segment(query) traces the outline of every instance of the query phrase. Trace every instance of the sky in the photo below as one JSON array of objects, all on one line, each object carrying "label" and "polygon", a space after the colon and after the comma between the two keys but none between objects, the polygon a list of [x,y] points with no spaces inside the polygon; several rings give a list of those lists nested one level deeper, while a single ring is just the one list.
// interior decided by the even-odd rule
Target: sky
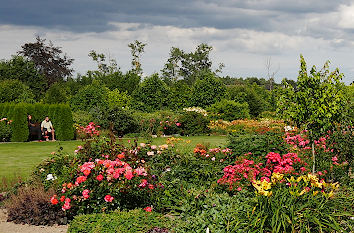
[{"label": "sky", "polygon": [[223,76],[240,77],[267,77],[267,59],[271,61],[270,71],[275,73],[275,81],[280,82],[284,77],[296,80],[298,74],[300,54],[304,56],[309,67],[315,65],[319,70],[328,59],[331,63],[329,67],[333,70],[338,67],[344,75],[343,81],[348,84],[354,81],[354,0],[200,0],[180,0],[176,1],[164,0],[62,0],[58,1],[48,0],[6,0],[1,2],[0,13],[0,59],[8,59],[21,49],[21,45],[30,42],[34,42],[37,35],[52,41],[55,46],[60,46],[68,56],[75,59],[73,66],[76,73],[85,74],[86,71],[96,69],[96,64],[87,56],[91,49],[115,59],[123,72],[130,69],[131,56],[128,44],[136,40],[146,43],[145,52],[142,56],[142,66],[144,74],[148,75],[161,70],[168,57],[171,47],[177,47],[187,52],[193,51],[201,43],[206,43],[212,46],[211,58],[215,67],[224,62]]}]

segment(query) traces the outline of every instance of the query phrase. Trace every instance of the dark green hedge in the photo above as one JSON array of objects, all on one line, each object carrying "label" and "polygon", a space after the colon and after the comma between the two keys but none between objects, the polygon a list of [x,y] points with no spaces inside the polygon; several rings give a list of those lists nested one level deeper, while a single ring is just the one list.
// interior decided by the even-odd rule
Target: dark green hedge
[{"label": "dark green hedge", "polygon": [[156,227],[168,229],[171,228],[172,220],[162,215],[155,212],[146,212],[143,210],[136,209],[136,210],[127,211],[115,212],[108,214],[96,214],[82,215],[76,216],[69,226],[68,233],[125,233],[144,233]]},{"label": "dark green hedge", "polygon": [[29,134],[27,123],[27,116],[28,114],[32,115],[33,122],[42,122],[48,115],[51,121],[56,132],[56,138],[59,140],[70,140],[74,138],[74,133],[72,113],[69,105],[63,104],[29,104],[21,103],[17,104],[9,103],[5,103],[0,105],[0,119],[5,117],[14,122],[11,123],[12,133],[11,141],[16,142],[27,141]]}]

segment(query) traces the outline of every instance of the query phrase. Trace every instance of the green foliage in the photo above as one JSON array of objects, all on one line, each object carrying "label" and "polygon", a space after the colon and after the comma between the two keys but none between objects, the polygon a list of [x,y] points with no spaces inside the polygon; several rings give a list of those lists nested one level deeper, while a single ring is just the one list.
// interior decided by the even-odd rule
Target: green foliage
[{"label": "green foliage", "polygon": [[215,119],[220,119],[228,121],[232,121],[234,120],[241,119],[250,118],[248,105],[246,102],[242,103],[237,102],[230,100],[223,99],[223,100],[212,105],[208,108],[208,112],[212,113],[212,117]]},{"label": "green foliage", "polygon": [[55,83],[48,89],[45,95],[44,102],[50,104],[62,103],[66,103],[68,100],[69,99],[68,92],[62,83]]},{"label": "green foliage", "polygon": [[26,108],[25,104],[18,104],[14,106],[12,114],[8,117],[14,121],[11,123],[12,133],[11,141],[14,142],[22,142],[27,141],[29,133],[28,129],[27,114]]},{"label": "green foliage", "polygon": [[20,81],[18,80],[5,80],[0,82],[0,103],[9,102],[15,102],[19,103],[20,102],[24,102],[33,103],[35,97],[31,91],[28,86],[27,86]]},{"label": "green foliage", "polygon": [[108,122],[112,124],[113,126],[113,130],[115,131],[117,135],[121,136],[125,135],[124,134],[137,132],[138,127],[139,127],[137,119],[133,116],[132,111],[120,108],[114,108],[107,111],[108,116],[107,118]]},{"label": "green foliage", "polygon": [[224,85],[213,73],[209,72],[205,72],[200,74],[200,75],[195,83],[192,88],[191,101],[192,106],[206,107],[215,103],[221,100],[225,95],[226,89]]},{"label": "green foliage", "polygon": [[205,198],[198,197],[195,202],[199,201],[198,198],[202,202],[199,209],[195,208],[191,208],[192,213],[182,217],[181,224],[176,224],[174,230],[177,232],[190,232],[205,233],[208,227],[210,232],[245,232],[248,226],[248,222],[243,220],[247,217],[247,212],[251,210],[252,206],[248,204],[248,198],[246,198],[242,192],[232,197],[225,193],[224,194],[208,193]]},{"label": "green foliage", "polygon": [[212,62],[209,57],[212,47],[203,43],[198,45],[195,51],[188,53],[176,47],[172,47],[170,51],[170,57],[167,61],[162,72],[163,77],[166,82],[172,84],[177,81],[180,76],[190,85],[192,85],[200,75],[201,73],[206,72],[212,72],[211,68]]},{"label": "green foliage", "polygon": [[249,152],[256,156],[262,156],[266,155],[270,151],[282,154],[285,153],[287,148],[283,140],[283,133],[279,132],[273,132],[269,131],[264,134],[241,134],[238,132],[230,133],[228,136],[229,143],[228,144],[228,148],[232,149],[236,154],[241,155],[245,154]]},{"label": "green foliage", "polygon": [[[338,68],[331,73],[329,69],[329,62],[326,62],[322,70],[317,71],[315,66],[312,67],[309,74],[308,73],[306,63],[302,55],[301,54],[300,67],[296,90],[285,82],[285,87],[278,101],[278,106],[277,110],[283,117],[286,120],[294,123],[298,126],[310,131],[310,139],[314,148],[314,140],[326,135],[327,131],[332,130],[336,124],[341,123],[346,115],[344,114],[346,107],[344,85],[341,81],[343,74],[340,73]],[[315,153],[314,149],[312,151],[313,157],[313,172],[315,172]]]},{"label": "green foliage", "polygon": [[209,121],[206,116],[203,115],[199,113],[191,111],[190,111],[183,113],[179,120],[181,124],[182,132],[183,135],[198,135],[205,134],[209,132],[209,128],[208,127]]},{"label": "green foliage", "polygon": [[243,86],[239,85],[237,86],[229,86],[227,89],[227,94],[228,98],[237,102],[244,103],[244,102],[248,103],[249,109],[250,114],[254,117],[258,117],[261,112],[265,109],[266,109],[267,103],[265,100],[266,97],[259,94],[257,93],[262,91],[262,87],[261,89],[257,88],[257,86]]},{"label": "green foliage", "polygon": [[[353,214],[343,209],[345,203],[339,203],[339,199],[334,198],[332,199],[327,198],[320,194],[314,196],[312,192],[305,193],[303,196],[296,196],[291,193],[296,187],[290,188],[283,185],[282,188],[272,188],[273,192],[272,197],[265,197],[260,195],[250,200],[250,204],[255,207],[253,211],[249,211],[249,218],[247,219],[249,224],[249,232],[304,232],[308,233],[313,232],[350,232],[350,228],[344,225],[349,223],[350,220],[346,220]],[[341,200],[348,204],[347,200]]]},{"label": "green foliage", "polygon": [[2,120],[4,121],[0,121],[0,142],[6,142],[10,141],[12,134],[12,132],[10,124],[8,124],[8,121]]},{"label": "green foliage", "polygon": [[74,137],[73,118],[71,110],[69,106],[69,105],[60,104],[59,106],[58,104],[55,114],[55,121],[57,124],[55,127],[58,141],[59,140],[72,140]]},{"label": "green foliage", "polygon": [[34,106],[29,108],[28,109],[28,113],[31,115],[34,122],[42,122],[49,113],[49,104],[43,104],[37,103],[31,106]]},{"label": "green foliage", "polygon": [[88,112],[84,111],[77,110],[79,111],[75,111],[71,114],[73,115],[73,120],[74,124],[77,124],[82,126],[89,125],[87,124],[93,120],[93,116]]},{"label": "green foliage", "polygon": [[109,91],[110,90],[98,82],[94,82],[93,84],[87,86],[80,90],[77,94],[72,97],[70,101],[72,109],[75,110],[90,111],[95,108],[98,107],[102,107],[107,106],[107,99]]},{"label": "green foliage", "polygon": [[28,115],[32,115],[32,121],[39,124],[44,120],[46,116],[49,116],[51,120],[56,131],[56,135],[57,139],[62,140],[69,140],[73,139],[74,134],[72,113],[70,107],[64,104],[54,104],[52,105],[35,103],[37,104],[27,104],[22,103],[18,104],[1,104],[0,107],[1,117],[5,117],[12,121],[11,126],[12,136],[11,141],[27,141],[29,133],[27,117]]},{"label": "green foliage", "polygon": [[162,81],[158,75],[159,74],[153,74],[153,75],[147,78],[143,81],[138,89],[133,93],[133,97],[135,101],[143,103],[146,110],[150,111],[163,109],[163,108],[167,106],[167,97],[169,93],[169,89],[165,82]]},{"label": "green foliage", "polygon": [[140,76],[141,76],[143,72],[141,66],[141,61],[140,63],[141,56],[144,52],[144,49],[147,44],[141,42],[137,40],[136,40],[133,42],[128,44],[128,46],[131,50],[132,60],[131,64],[132,66],[132,72]]},{"label": "green foliage", "polygon": [[327,131],[332,129],[335,124],[341,121],[345,103],[343,83],[341,81],[343,75],[336,69],[331,73],[329,69],[329,62],[326,62],[322,70],[318,71],[314,65],[308,75],[306,63],[302,55],[301,56],[301,62],[296,91],[293,87],[286,84],[283,93],[278,102],[278,111],[286,120],[294,122],[296,125],[304,127],[312,132],[312,138],[318,138],[326,133]]},{"label": "green foliage", "polygon": [[178,81],[170,87],[170,91],[168,96],[168,100],[167,104],[169,109],[181,109],[185,107],[189,107],[191,106],[190,99],[191,93],[191,89],[189,85],[182,81]]},{"label": "green foliage", "polygon": [[160,214],[153,212],[149,213],[142,210],[136,209],[137,210],[125,211],[118,211],[108,214],[96,214],[77,216],[70,224],[68,231],[68,233],[92,233],[96,232],[105,233],[144,233],[150,230],[155,227],[164,228],[170,229],[172,225],[172,220]]},{"label": "green foliage", "polygon": [[108,96],[108,104],[109,108],[126,108],[131,106],[132,99],[133,98],[126,93],[128,92],[121,92],[117,89],[113,89],[115,90],[109,91]]},{"label": "green foliage", "polygon": [[9,111],[12,107],[13,104],[11,103],[0,103],[0,116],[1,120],[3,118],[8,118],[9,114],[8,116]]},{"label": "green foliage", "polygon": [[127,92],[130,96],[134,90],[139,86],[140,80],[141,79],[139,75],[138,75],[132,71],[128,71],[124,74],[120,71],[116,71],[116,72],[109,74],[107,74],[99,78],[105,85],[107,87],[111,90],[117,89],[121,92]]},{"label": "green foliage", "polygon": [[43,94],[46,87],[46,83],[44,77],[38,73],[35,66],[33,62],[27,60],[20,56],[14,56],[9,60],[0,61],[0,81],[7,80],[18,80],[30,88],[30,89],[35,96],[36,101],[37,99],[38,101]]}]

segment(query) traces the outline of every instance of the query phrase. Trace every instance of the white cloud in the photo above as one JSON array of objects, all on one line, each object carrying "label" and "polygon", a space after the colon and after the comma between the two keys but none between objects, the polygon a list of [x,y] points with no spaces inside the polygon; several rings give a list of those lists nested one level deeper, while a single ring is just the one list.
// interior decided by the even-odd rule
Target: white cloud
[{"label": "white cloud", "polygon": [[354,3],[350,4],[352,5],[342,5],[339,7],[339,11],[340,19],[338,23],[339,26],[346,29],[354,29]]},{"label": "white cloud", "polygon": [[283,77],[296,78],[299,66],[299,54],[303,53],[309,65],[316,64],[319,68],[328,59],[332,60],[333,68],[338,66],[346,75],[346,80],[348,84],[354,75],[351,55],[346,49],[336,49],[340,46],[347,48],[354,45],[344,38],[327,38],[298,34],[294,35],[279,31],[269,31],[269,32],[235,28],[231,29],[218,29],[211,27],[181,28],[174,26],[159,26],[131,23],[111,23],[120,30],[95,33],[77,33],[66,31],[44,29],[39,27],[0,26],[1,35],[0,40],[0,58],[8,58],[19,50],[21,45],[27,42],[33,41],[36,34],[42,35],[49,40],[53,41],[54,45],[63,47],[63,51],[70,57],[74,58],[74,69],[82,74],[89,69],[95,69],[95,65],[86,54],[93,49],[101,53],[109,54],[112,58],[116,58],[119,65],[123,71],[129,69],[131,56],[127,44],[136,39],[148,44],[145,53],[142,58],[144,73],[149,74],[160,71],[167,58],[171,47],[175,46],[187,51],[193,50],[200,43],[208,43],[214,47],[212,57],[215,65],[222,62],[226,65],[224,75],[239,77],[255,76],[264,77],[266,73],[265,60],[271,55],[274,66],[280,68],[276,78],[279,82]]}]

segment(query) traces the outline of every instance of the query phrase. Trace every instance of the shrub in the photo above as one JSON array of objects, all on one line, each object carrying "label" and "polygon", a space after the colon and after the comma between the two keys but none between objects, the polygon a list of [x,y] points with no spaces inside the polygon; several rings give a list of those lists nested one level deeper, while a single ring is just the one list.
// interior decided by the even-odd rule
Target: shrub
[{"label": "shrub", "polygon": [[45,191],[43,186],[37,184],[33,184],[26,187],[21,187],[17,190],[15,194],[11,195],[9,199],[5,201],[5,206],[7,210],[8,216],[8,221],[12,221],[18,224],[45,225],[52,225],[56,223],[61,224],[66,224],[67,220],[64,212],[58,211],[58,209],[51,205],[49,201],[48,197],[53,195],[55,191],[51,190]]},{"label": "shrub", "polygon": [[248,222],[243,220],[247,217],[247,212],[253,208],[249,203],[248,199],[243,194],[239,193],[234,196],[230,196],[226,193],[220,194],[208,192],[205,198],[199,197],[195,199],[195,203],[200,200],[202,203],[199,208],[189,209],[193,212],[186,212],[186,215],[182,217],[181,224],[176,224],[173,230],[183,233],[186,232],[206,233],[208,228],[210,232],[245,232],[248,226]]},{"label": "shrub", "polygon": [[109,90],[108,88],[107,88],[103,85],[97,82],[93,82],[93,84],[88,85],[82,89],[75,95],[71,98],[70,103],[71,106],[73,110],[91,111],[93,109],[97,107],[107,107],[107,101]]},{"label": "shrub", "polygon": [[[150,172],[146,164],[152,155],[164,149],[156,146],[144,145],[137,147],[128,148],[113,141],[95,139],[94,141],[90,141],[76,150],[77,155],[72,159],[67,161],[70,170],[68,174],[64,174],[65,180],[60,189],[58,189],[57,196],[52,196],[52,204],[62,208],[62,210],[73,216],[77,214],[107,212],[117,209],[132,209],[138,207],[145,207],[152,204],[152,195],[163,187]],[[61,175],[57,173],[50,173],[54,176],[54,174],[58,176],[57,180],[62,180]],[[45,175],[41,175],[43,181]],[[44,166],[43,170],[48,170]],[[54,164],[48,164],[52,167]]]},{"label": "shrub", "polygon": [[88,112],[84,111],[77,110],[79,111],[75,111],[71,114],[73,115],[73,120],[74,124],[79,125],[86,125],[93,120],[93,116]]},{"label": "shrub", "polygon": [[[108,214],[96,214],[77,216],[70,224],[68,231],[68,233],[92,233],[96,232],[109,233],[134,233],[138,232],[142,233],[149,232],[170,232],[168,231],[157,231],[156,227],[157,228],[161,228],[168,229],[173,225],[171,220],[169,218],[157,213],[153,212],[146,212],[140,209],[128,211],[118,211]],[[155,228],[156,231],[151,231]]]},{"label": "shrub", "polygon": [[[159,74],[153,74],[153,75],[147,78],[142,82],[140,86],[132,95],[135,101],[136,102],[140,102],[143,104],[142,109],[140,108],[136,108],[140,110],[148,111],[159,110],[167,106],[167,98],[169,91],[169,89],[165,82],[162,81],[158,75]],[[134,104],[133,107],[139,107]]]},{"label": "shrub", "polygon": [[226,92],[226,90],[225,86],[214,74],[210,72],[205,72],[207,73],[202,73],[201,75],[194,84],[192,88],[191,101],[191,105],[196,106],[203,107],[203,108],[213,104],[221,100],[224,96]]},{"label": "shrub", "polygon": [[73,119],[71,110],[69,106],[70,105],[65,105],[61,104],[57,106],[55,121],[57,122],[56,131],[58,141],[59,140],[71,140],[75,137],[74,136]]},{"label": "shrub", "polygon": [[[217,183],[227,186],[229,191],[238,192],[244,189],[257,194],[249,200],[249,204],[254,207],[252,211],[248,210],[247,217],[242,220],[248,223],[247,231],[262,232],[293,232],[297,231],[306,232],[321,232],[343,231],[343,226],[338,219],[345,220],[350,213],[347,211],[338,212],[334,206],[337,202],[332,200],[334,197],[340,184],[336,183],[325,182],[325,177],[308,173],[310,168],[306,162],[296,153],[288,153],[282,156],[276,153],[271,152],[264,156],[265,162],[258,163],[251,159],[244,159],[237,161],[235,165],[230,165],[224,168],[224,175]],[[331,217],[335,215],[337,219]]]},{"label": "shrub", "polygon": [[132,97],[128,95],[126,91],[125,92],[121,92],[117,89],[114,89],[108,93],[108,104],[109,108],[126,108],[131,106],[132,98]]},{"label": "shrub", "polygon": [[18,80],[5,80],[0,82],[0,103],[9,102],[15,102],[19,103],[20,102],[24,102],[33,103],[35,97],[31,91],[28,86],[27,86],[20,81]]},{"label": "shrub", "polygon": [[138,127],[139,127],[137,119],[135,119],[133,115],[131,110],[124,109],[120,108],[114,108],[109,110],[108,111],[108,121],[113,124],[113,129],[119,136],[123,136],[124,134],[137,132]]},{"label": "shrub", "polygon": [[44,98],[44,102],[50,104],[63,103],[67,103],[68,99],[69,99],[68,95],[68,91],[67,88],[64,87],[63,84],[59,83],[54,83],[56,84],[51,85],[49,89],[47,91]]},{"label": "shrub", "polygon": [[188,111],[184,113],[183,113],[179,121],[180,121],[181,125],[181,133],[184,135],[196,135],[205,134],[209,132],[208,124],[209,122],[207,118],[203,115],[197,112],[192,111]]},{"label": "shrub", "polygon": [[267,154],[267,152],[272,151],[279,153],[283,153],[287,151],[287,147],[283,139],[283,133],[279,132],[267,132],[263,134],[253,134],[255,133],[247,134],[241,134],[238,132],[228,134],[228,148],[232,149],[236,153],[238,153],[238,155],[242,155],[246,153],[251,152],[255,156],[259,156]]},{"label": "shrub", "polygon": [[27,112],[31,115],[34,122],[42,122],[49,113],[49,104],[43,104],[37,103],[33,105],[35,107],[27,109],[30,110]]},{"label": "shrub", "polygon": [[0,141],[3,142],[9,142],[11,138],[12,134],[11,126],[9,121],[5,118],[6,119],[2,118],[4,119],[0,119]]},{"label": "shrub", "polygon": [[29,133],[28,126],[27,117],[27,113],[26,108],[24,104],[17,104],[13,109],[13,111],[9,118],[13,120],[13,122],[11,125],[12,130],[12,134],[11,141],[16,142],[23,142],[28,140]]},{"label": "shrub", "polygon": [[230,100],[223,99],[223,100],[212,105],[207,109],[212,115],[211,117],[215,119],[220,119],[224,120],[229,121],[240,119],[250,118],[248,104],[246,103],[241,103]]},{"label": "shrub", "polygon": [[227,94],[229,99],[233,100],[240,103],[248,103],[249,111],[250,115],[257,118],[266,107],[267,103],[257,92],[256,93],[257,87],[253,86],[246,86],[241,85],[237,86],[229,86],[227,90]]},{"label": "shrub", "polygon": [[173,110],[176,109],[182,109],[182,108],[191,106],[192,104],[190,100],[191,94],[191,87],[188,85],[182,80],[175,82],[170,88],[170,91],[168,97],[168,108]]},{"label": "shrub", "polygon": [[133,117],[134,115],[135,119],[138,119],[139,128],[138,132],[143,136],[145,136],[151,138],[151,135],[155,135],[162,134],[158,131],[160,130],[160,126],[159,122],[161,121],[160,116],[161,115],[156,112],[149,113],[145,112],[141,112],[137,111],[133,113]]}]

